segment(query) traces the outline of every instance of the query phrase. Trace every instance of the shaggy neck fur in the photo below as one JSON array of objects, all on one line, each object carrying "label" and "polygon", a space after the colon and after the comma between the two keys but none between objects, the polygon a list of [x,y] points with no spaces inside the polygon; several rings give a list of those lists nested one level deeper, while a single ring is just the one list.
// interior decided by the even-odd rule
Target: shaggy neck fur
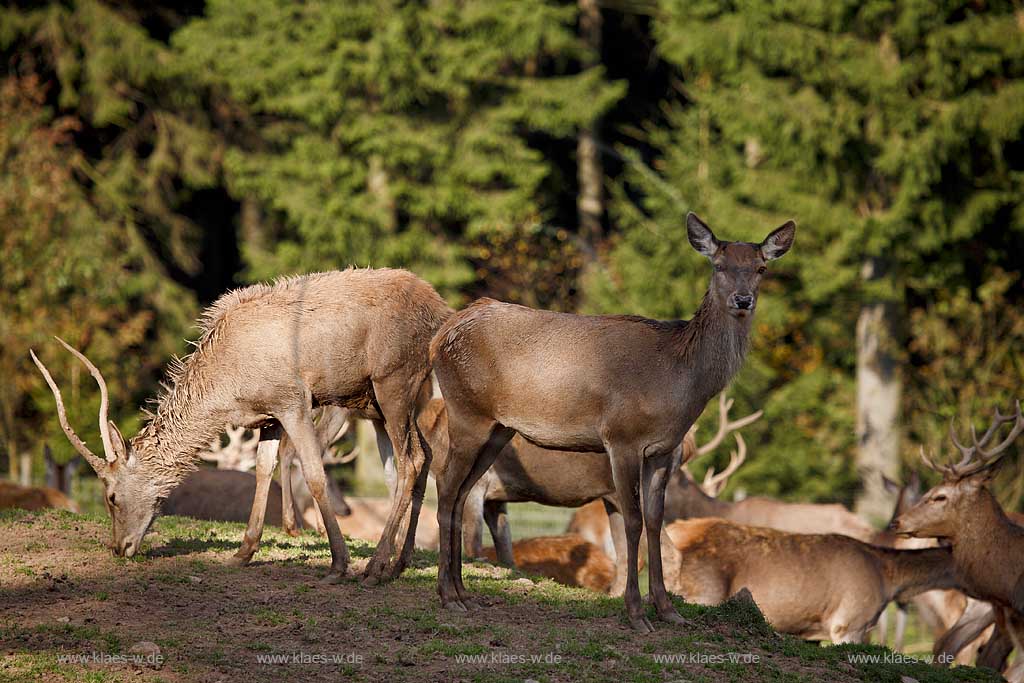
[{"label": "shaggy neck fur", "polygon": [[223,432],[224,422],[210,407],[215,388],[205,368],[216,344],[217,326],[205,329],[193,353],[183,358],[174,360],[168,370],[168,382],[147,423],[132,440],[131,449],[140,471],[145,471],[162,495],[166,495],[191,472],[197,469],[197,453]]}]

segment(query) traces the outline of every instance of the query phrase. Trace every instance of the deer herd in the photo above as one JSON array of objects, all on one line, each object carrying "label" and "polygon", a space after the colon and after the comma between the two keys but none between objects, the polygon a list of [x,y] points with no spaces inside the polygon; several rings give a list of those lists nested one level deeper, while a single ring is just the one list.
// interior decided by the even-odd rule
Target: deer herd
[{"label": "deer herd", "polygon": [[[58,420],[71,445],[99,476],[112,525],[111,548],[119,557],[137,554],[157,512],[247,522],[242,542],[230,562],[246,565],[258,549],[265,522],[295,533],[302,524],[326,532],[332,556],[324,582],[339,583],[350,569],[342,528],[349,517],[377,518],[369,535],[380,540],[362,575],[368,586],[393,579],[405,569],[414,546],[438,546],[438,594],[442,607],[460,612],[476,606],[461,577],[464,552],[623,596],[629,625],[642,633],[654,630],[640,596],[638,573],[646,563],[652,612],[662,621],[684,625],[669,593],[703,604],[718,604],[746,587],[775,629],[815,640],[862,643],[889,603],[919,602],[941,633],[936,647],[950,653],[981,649],[978,661],[999,668],[1024,639],[1024,529],[1001,509],[987,484],[1024,426],[1020,404],[964,446],[951,427],[950,438],[962,458],[944,466],[922,453],[925,464],[943,476],[940,484],[925,493],[905,486],[888,530],[881,533],[840,505],[791,504],[757,496],[730,503],[717,497],[747,455],[740,429],[761,417],[761,412],[733,421],[724,391],[745,360],[761,281],[769,261],[782,257],[794,243],[795,223],[787,221],[759,243],[722,241],[693,213],[685,219],[689,242],[714,267],[706,294],[691,320],[661,321],[626,315],[589,316],[550,312],[483,298],[454,313],[428,283],[401,269],[355,269],[293,277],[226,293],[202,315],[195,351],[169,367],[167,387],[139,433],[127,440],[108,417],[109,397],[104,377],[82,352],[59,340],[85,366],[99,385],[102,456],[89,449],[68,422],[59,386],[34,352],[30,354],[55,397]],[[375,503],[345,498],[325,472],[325,456],[354,418],[373,423],[391,499]],[[579,509],[565,535],[512,542],[506,504],[527,501]],[[738,446],[725,470],[696,482],[686,463],[716,449],[731,432]],[[714,396],[720,396],[716,435],[698,447],[695,422]],[[429,474],[437,486],[436,526],[417,531]],[[1024,655],[1005,672],[1010,680],[1024,681]],[[488,526],[495,548],[483,549],[483,526]],[[201,459],[217,463],[217,468],[197,468]]]}]

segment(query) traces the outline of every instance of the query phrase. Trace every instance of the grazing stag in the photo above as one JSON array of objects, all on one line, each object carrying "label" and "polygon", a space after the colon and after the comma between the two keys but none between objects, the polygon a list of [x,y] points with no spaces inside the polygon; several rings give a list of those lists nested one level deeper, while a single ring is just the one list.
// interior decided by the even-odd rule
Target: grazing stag
[{"label": "grazing stag", "polygon": [[54,394],[62,428],[74,447],[93,466],[105,486],[105,501],[113,521],[113,551],[120,556],[134,556],[163,499],[196,465],[197,455],[227,424],[264,429],[257,453],[257,491],[248,527],[235,560],[246,564],[258,547],[281,430],[296,446],[305,479],[324,517],[333,558],[327,581],[339,581],[347,570],[348,554],[329,499],[312,412],[317,405],[337,405],[383,422],[396,456],[400,485],[385,531],[365,573],[369,581],[398,575],[411,554],[414,529],[410,529],[399,556],[392,561],[398,527],[411,505],[416,519],[426,481],[429,454],[415,423],[418,394],[429,373],[427,350],[430,337],[451,312],[432,287],[406,270],[347,270],[282,279],[271,285],[254,285],[222,296],[201,318],[202,335],[193,353],[170,369],[169,386],[144,428],[128,442],[108,419],[108,391],[100,371],[81,353],[62,342],[89,370],[101,388],[99,423],[105,458],[98,457],[78,438],[68,422],[58,386],[36,356],[32,356]]},{"label": "grazing stag", "polygon": [[[792,246],[796,224],[787,221],[759,244],[719,241],[708,227],[693,213],[686,216],[689,243],[715,265],[709,288],[695,316],[689,321],[657,321],[635,316],[586,316],[536,310],[483,298],[450,318],[431,341],[431,359],[447,407],[450,443],[445,468],[438,479],[440,543],[438,586],[441,603],[447,608],[465,610],[469,599],[460,576],[463,508],[473,487],[516,432],[543,448],[607,454],[626,531],[628,576],[624,599],[631,626],[646,633],[653,630],[641,603],[637,572],[638,546],[645,522],[652,538],[661,534],[665,487],[684,436],[712,397],[722,391],[743,364],[759,286],[768,261],[781,257]],[[651,596],[660,619],[683,623],[664,588],[660,543],[648,543]],[[644,509],[641,517],[640,486],[644,490]]]},{"label": "grazing stag", "polygon": [[[968,597],[993,603],[998,630],[1005,631],[1018,653],[1024,652],[1024,528],[1014,523],[1003,510],[989,489],[989,483],[1013,442],[1024,430],[1024,417],[1019,400],[1013,415],[1002,415],[997,409],[990,427],[979,439],[972,425],[971,429],[972,445],[966,446],[960,442],[951,423],[949,433],[951,441],[962,457],[957,463],[939,466],[921,450],[921,456],[926,465],[943,476],[942,482],[927,492],[913,508],[897,517],[890,526],[894,532],[912,537],[946,539],[951,546],[958,576]],[[1024,657],[1020,657],[1005,674],[1009,681],[1024,681]],[[1009,422],[1013,425],[1005,439],[996,445],[989,447],[1000,428]]]},{"label": "grazing stag", "polygon": [[[525,572],[541,575],[567,586],[587,588],[602,593],[608,592],[616,571],[614,563],[599,547],[574,534],[557,536],[538,537],[520,540],[512,544],[515,566]],[[484,558],[494,563],[497,557],[495,548],[485,548],[482,553]]]},{"label": "grazing stag", "polygon": [[957,586],[951,551],[947,548],[897,550],[875,546],[839,534],[795,534],[716,519],[697,519],[673,522],[666,529],[678,558],[670,572],[672,590],[690,601],[708,605],[719,604],[746,587],[775,630],[813,640],[830,640],[835,643],[861,643],[889,601],[906,599],[921,591]]}]

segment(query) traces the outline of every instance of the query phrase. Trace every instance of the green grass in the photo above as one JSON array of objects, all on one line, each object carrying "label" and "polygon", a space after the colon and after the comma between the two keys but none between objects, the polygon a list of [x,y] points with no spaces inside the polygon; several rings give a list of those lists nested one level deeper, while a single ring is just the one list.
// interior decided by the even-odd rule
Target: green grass
[{"label": "green grass", "polygon": [[[210,672],[230,668],[238,678],[258,653],[282,653],[279,635],[286,633],[316,651],[338,634],[368,632],[371,645],[361,666],[334,667],[331,672],[353,680],[427,681],[418,669],[424,664],[449,673],[442,677],[486,682],[591,680],[653,682],[678,681],[784,681],[856,680],[899,683],[903,675],[922,682],[998,681],[992,673],[969,668],[945,669],[922,664],[884,662],[891,652],[878,646],[823,646],[776,634],[751,602],[735,599],[713,609],[674,600],[688,624],[678,628],[659,623],[648,608],[657,632],[642,637],[616,627],[625,624],[622,601],[531,577],[530,583],[514,583],[525,573],[465,562],[465,581],[470,591],[491,603],[488,619],[456,617],[438,608],[436,594],[436,553],[416,552],[412,566],[393,587],[366,589],[346,586],[361,596],[382,596],[354,607],[342,600],[327,611],[315,611],[320,589],[314,584],[286,584],[263,578],[259,586],[284,591],[294,603],[249,603],[239,615],[258,636],[247,642],[233,642],[213,629],[216,619],[196,620],[192,627],[208,634],[198,646],[192,634],[170,630],[151,637],[170,656],[165,669],[187,680],[207,677]],[[155,587],[195,599],[246,572],[258,578],[260,569],[236,569],[213,559],[235,550],[243,529],[242,524],[212,523],[173,517],[158,520],[147,557],[114,563],[127,571],[88,589],[87,597],[116,606],[123,589]],[[137,637],[128,626],[46,623],[30,628],[0,617],[0,680],[92,680],[108,683],[125,679],[118,672],[56,665],[59,652],[91,650],[118,653]],[[330,554],[325,540],[311,532],[295,538],[268,529],[259,559],[268,563],[304,566],[314,557],[321,570]],[[99,532],[109,528],[105,514],[65,518],[62,513],[4,513],[0,515],[0,535],[7,524],[39,524],[41,528],[63,529],[65,523],[89,525],[85,539],[99,547]],[[523,661],[497,666],[462,664],[458,658],[524,650],[558,657],[556,662]],[[13,557],[0,550],[3,566],[31,569],[46,553]],[[262,672],[254,681],[272,675],[295,681],[312,672],[299,667]],[[692,654],[725,658],[699,667],[664,658]],[[548,615],[538,622],[515,621],[519,605]],[[352,556],[369,556],[373,545],[350,541]],[[758,656],[757,664],[729,660],[732,652]],[[388,601],[392,590],[402,590],[407,600]],[[850,660],[864,655],[877,658],[878,662]],[[30,581],[40,581],[34,574],[20,573]],[[116,617],[128,624],[130,615]]]}]

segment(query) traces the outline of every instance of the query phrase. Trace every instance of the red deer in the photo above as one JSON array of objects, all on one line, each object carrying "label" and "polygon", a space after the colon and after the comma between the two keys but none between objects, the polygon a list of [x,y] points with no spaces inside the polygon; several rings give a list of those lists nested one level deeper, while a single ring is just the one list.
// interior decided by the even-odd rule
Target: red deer
[{"label": "red deer", "polygon": [[774,629],[812,640],[830,640],[835,643],[862,642],[868,630],[874,626],[883,609],[891,600],[904,600],[921,591],[957,586],[951,551],[947,548],[897,550],[875,546],[839,534],[794,534],[766,528],[748,526],[721,519],[698,519],[674,522],[665,529],[678,556],[670,573],[672,590],[692,602],[709,605],[720,604],[746,587]]},{"label": "red deer", "polygon": [[[616,571],[614,562],[598,547],[573,533],[559,536],[539,537],[520,540],[512,544],[515,566],[526,572],[548,577],[563,585],[586,588],[599,592],[608,592]],[[482,556],[492,562],[497,560],[496,548],[483,548]]]},{"label": "red deer", "polygon": [[[942,482],[928,491],[914,507],[897,517],[890,526],[894,532],[915,537],[944,539],[950,544],[958,576],[965,592],[969,597],[992,603],[995,608],[997,631],[1004,631],[1018,652],[1017,660],[1004,675],[1011,682],[1024,680],[1024,618],[1024,528],[1011,521],[989,489],[990,482],[1012,443],[1024,430],[1024,417],[1018,400],[1014,415],[1005,416],[996,410],[992,423],[980,439],[971,426],[972,445],[966,446],[959,441],[952,422],[949,431],[950,440],[963,457],[955,463],[938,466],[922,449],[921,456],[926,465],[943,476]],[[989,446],[997,432],[1007,423],[1014,423],[1009,433],[998,445]]]},{"label": "red deer", "polygon": [[77,504],[62,492],[50,487],[25,487],[8,481],[0,480],[0,510],[15,508],[30,510],[40,510],[54,508],[67,510],[73,512],[79,512]]},{"label": "red deer", "polygon": [[107,418],[109,400],[103,375],[83,354],[62,342],[89,370],[101,388],[99,428],[105,457],[98,457],[79,439],[67,421],[59,388],[35,354],[31,354],[55,396],[61,427],[72,444],[96,471],[105,486],[105,501],[113,522],[113,551],[121,557],[136,554],[162,500],[196,465],[197,455],[227,424],[263,429],[256,467],[258,484],[248,527],[234,561],[246,564],[258,548],[281,430],[295,443],[305,479],[322,512],[331,548],[331,568],[325,580],[339,582],[347,570],[348,554],[329,499],[311,411],[318,405],[339,405],[368,418],[382,421],[395,451],[400,481],[385,531],[365,573],[368,583],[398,575],[409,559],[415,531],[411,528],[399,553],[395,551],[399,526],[411,507],[416,520],[426,482],[429,453],[415,424],[418,395],[430,371],[427,353],[430,338],[451,312],[430,285],[404,270],[348,270],[282,279],[271,285],[255,285],[224,294],[200,319],[202,333],[194,351],[169,369],[169,388],[140,432],[128,442]]},{"label": "red deer", "polygon": [[[182,516],[205,520],[236,522],[248,522],[258,480],[253,473],[227,469],[200,468],[188,474],[182,482],[172,490],[161,506],[161,514]],[[264,520],[266,524],[282,527],[282,488],[276,481],[272,481],[267,492],[268,506]]]},{"label": "red deer", "polygon": [[[665,485],[680,456],[679,443],[712,397],[722,391],[744,362],[759,287],[767,262],[788,252],[795,235],[795,223],[787,222],[758,244],[720,241],[698,217],[691,213],[686,218],[689,243],[713,263],[713,275],[700,307],[690,321],[657,321],[635,316],[589,316],[543,311],[487,299],[478,300],[446,321],[431,342],[431,359],[447,407],[450,443],[445,468],[438,480],[440,544],[438,590],[443,607],[467,610],[468,595],[461,578],[462,512],[470,491],[515,433],[544,448],[608,454],[626,532],[628,574],[624,601],[631,626],[642,632],[654,630],[641,605],[637,569],[640,535],[645,523],[651,536],[661,536]],[[651,597],[661,620],[684,623],[668,596],[663,581],[660,543],[647,544]]]}]

